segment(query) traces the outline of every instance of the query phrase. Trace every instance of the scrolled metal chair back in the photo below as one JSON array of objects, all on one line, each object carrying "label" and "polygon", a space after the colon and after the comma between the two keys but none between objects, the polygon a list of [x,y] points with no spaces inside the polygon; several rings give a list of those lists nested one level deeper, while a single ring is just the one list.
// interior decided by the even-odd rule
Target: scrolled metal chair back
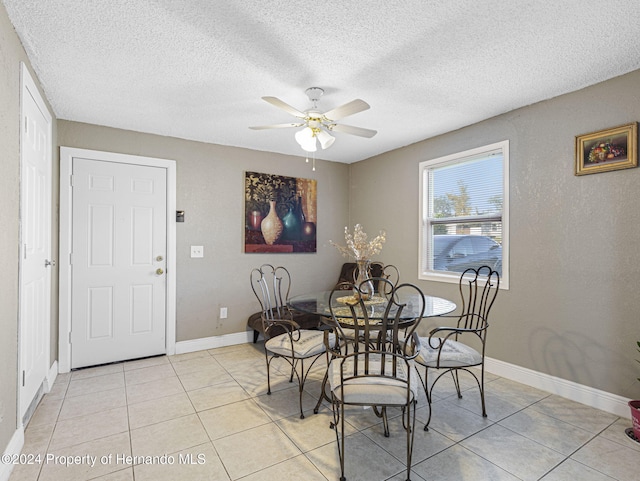
[{"label": "scrolled metal chair back", "polygon": [[482,266],[476,269],[472,268],[466,269],[461,275],[459,283],[459,287],[461,298],[461,312],[457,327],[471,329],[480,329],[482,323],[488,324],[489,314],[498,293],[500,280],[498,272],[492,269],[488,266]]},{"label": "scrolled metal chair back", "polygon": [[287,302],[289,296],[291,281],[291,276],[287,269],[281,266],[275,267],[270,264],[263,264],[261,267],[252,269],[250,277],[252,289],[261,306],[263,315],[266,320],[272,321],[276,319],[281,319],[288,314]]}]

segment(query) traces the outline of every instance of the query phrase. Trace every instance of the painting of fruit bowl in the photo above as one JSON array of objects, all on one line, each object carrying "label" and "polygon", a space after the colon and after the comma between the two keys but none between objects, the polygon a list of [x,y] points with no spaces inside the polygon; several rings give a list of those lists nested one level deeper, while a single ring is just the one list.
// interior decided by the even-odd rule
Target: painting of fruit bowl
[{"label": "painting of fruit bowl", "polygon": [[581,175],[637,167],[637,153],[636,149],[637,137],[637,122],[622,126],[576,137],[575,175]]}]

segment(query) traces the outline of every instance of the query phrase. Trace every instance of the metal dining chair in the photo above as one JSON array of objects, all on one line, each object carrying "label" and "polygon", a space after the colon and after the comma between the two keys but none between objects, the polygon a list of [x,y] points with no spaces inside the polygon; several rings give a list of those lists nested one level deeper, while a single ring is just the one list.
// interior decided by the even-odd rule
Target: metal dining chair
[{"label": "metal dining chair", "polygon": [[[252,289],[261,306],[262,312],[261,316],[265,341],[265,351],[268,389],[267,394],[271,395],[271,364],[274,359],[281,358],[287,361],[291,367],[290,383],[296,377],[298,381],[300,409],[300,418],[304,419],[302,401],[304,384],[311,368],[318,359],[326,352],[324,334],[321,330],[302,329],[294,320],[291,312],[287,305],[291,283],[291,277],[287,269],[281,266],[275,267],[269,264],[265,264],[253,269],[250,276]],[[305,363],[308,359],[312,362],[305,368]],[[330,345],[333,334],[328,337]]]},{"label": "metal dining chair", "polygon": [[[427,431],[432,415],[432,392],[438,380],[448,373],[452,375],[458,398],[462,398],[459,380],[459,371],[465,371],[475,379],[480,392],[482,415],[487,418],[484,385],[484,363],[489,314],[498,293],[500,280],[498,272],[486,265],[477,269],[469,268],[462,273],[459,280],[459,288],[461,300],[461,313],[456,316],[439,316],[443,318],[453,318],[457,320],[452,327],[440,327],[432,329],[429,336],[420,338],[420,350],[415,362],[424,368],[424,377],[420,376],[429,406],[429,414],[423,430]],[[437,375],[429,387],[429,370],[435,370]],[[480,379],[476,374],[472,368],[480,368]]]},{"label": "metal dining chair", "polygon": [[[330,387],[333,416],[332,425],[335,429],[340,461],[341,481],[345,481],[345,406],[371,406],[375,414],[382,419],[385,437],[390,435],[387,412],[388,408],[400,408],[402,412],[401,420],[406,433],[406,447],[407,481],[410,477],[415,423],[415,411],[420,383],[413,362],[419,351],[419,339],[416,330],[423,316],[425,299],[419,288],[410,284],[391,286],[391,282],[383,278],[376,278],[378,282],[391,290],[380,320],[369,317],[370,307],[364,299],[348,296],[342,303],[338,302],[339,296],[344,296],[344,291],[337,286],[331,293],[330,302],[331,321],[337,335],[335,347],[329,349],[332,356],[327,374]],[[412,303],[401,302],[401,293],[412,292]],[[355,331],[346,336],[346,329]],[[405,333],[408,316],[410,325]]]}]

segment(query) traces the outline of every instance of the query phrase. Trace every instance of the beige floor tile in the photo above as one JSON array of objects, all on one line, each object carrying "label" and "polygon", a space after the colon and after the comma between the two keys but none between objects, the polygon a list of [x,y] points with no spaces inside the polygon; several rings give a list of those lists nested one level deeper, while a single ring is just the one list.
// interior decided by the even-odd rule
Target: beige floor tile
[{"label": "beige floor tile", "polygon": [[556,451],[568,456],[570,455],[594,437],[594,434],[577,427],[571,424],[564,422],[536,411],[534,406],[513,415],[499,422],[500,425],[505,427]]},{"label": "beige floor tile", "polygon": [[[346,438],[345,443],[345,476],[347,480],[385,480],[406,470],[404,464],[385,451],[379,446],[361,433],[357,433]],[[305,454],[328,480],[337,480],[340,476],[340,463],[337,445],[335,442],[323,446]]]},{"label": "beige floor tile", "polygon": [[59,420],[63,420],[86,415],[120,407],[126,406],[126,400],[125,387],[115,389],[70,397],[65,399],[59,414]]},{"label": "beige floor tile", "polygon": [[209,357],[212,355],[206,349],[201,351],[197,351],[191,352],[172,355],[167,357],[171,363],[180,362],[201,357]]},{"label": "beige floor tile", "polygon": [[197,371],[183,374],[179,374],[179,378],[185,390],[190,391],[227,382],[234,381],[234,378],[223,368],[217,364]]},{"label": "beige floor tile", "polygon": [[80,444],[52,449],[50,453],[51,457],[43,466],[39,481],[78,481],[96,478],[110,473],[120,471],[128,467],[124,462],[126,456],[130,456],[130,447],[129,432],[104,437]]},{"label": "beige floor tile", "polygon": [[[389,420],[389,428],[390,434],[388,438],[384,436],[383,424],[376,425],[361,432],[400,461],[404,463],[406,462],[407,451],[406,447],[407,441],[407,435],[402,423],[402,417],[398,417]],[[412,464],[416,464],[455,444],[453,440],[433,430],[425,432],[420,425],[416,422],[416,428],[414,432],[413,448],[412,453]]]},{"label": "beige floor tile", "polygon": [[179,393],[177,394],[134,404],[128,406],[130,429],[134,429],[184,416],[195,413],[194,409],[191,402],[186,393]]},{"label": "beige floor tile", "polygon": [[132,385],[126,387],[128,405],[146,401],[152,399],[156,399],[184,392],[184,389],[177,376],[171,376],[166,378],[153,381],[146,383]]},{"label": "beige floor tile", "polygon": [[546,415],[573,425],[592,433],[598,433],[605,429],[616,421],[618,417],[612,414],[606,413],[596,409],[574,401],[555,395],[551,395],[532,406],[533,410],[540,412]]},{"label": "beige floor tile", "polygon": [[125,371],[125,377],[126,385],[129,386],[145,383],[161,379],[165,379],[169,377],[176,377],[176,374],[171,363],[167,362],[157,365],[135,369]]},{"label": "beige floor tile", "polygon": [[71,379],[74,380],[87,379],[87,378],[123,372],[123,363],[116,363],[114,364],[110,364],[94,367],[86,368],[75,370],[71,372]]},{"label": "beige floor tile", "polygon": [[[462,440],[484,429],[494,423],[489,418],[485,418],[478,414],[471,412],[445,400],[441,400],[433,403],[431,407],[432,411],[432,415],[428,430],[437,432],[457,442]],[[429,414],[429,407],[418,408],[416,413],[418,429],[423,429]]]},{"label": "beige floor tile", "polygon": [[[331,411],[328,411],[317,414],[307,413],[305,419],[300,419],[299,415],[295,415],[277,420],[276,423],[303,453],[310,451],[326,444],[332,443],[336,441],[336,431],[329,426],[333,421],[333,415]],[[357,430],[346,422],[345,429],[347,435],[354,434]]]},{"label": "beige floor tile", "polygon": [[270,418],[251,398],[246,400],[233,403],[207,410],[201,411],[198,414],[210,438],[214,440],[272,422]]},{"label": "beige floor tile", "polygon": [[29,422],[29,426],[33,426],[51,424],[56,422],[64,400],[64,398],[50,398],[45,395],[39,404]]},{"label": "beige floor tile", "polygon": [[71,377],[71,373],[67,373],[65,374],[58,374],[54,383],[49,393],[45,394],[50,398],[61,398],[65,396],[68,388]]},{"label": "beige floor tile", "polygon": [[542,478],[541,481],[570,481],[574,480],[579,481],[612,481],[614,479],[602,473],[589,467],[575,461],[568,459]]},{"label": "beige floor tile", "polygon": [[204,428],[197,415],[194,414],[131,430],[131,443],[134,456],[159,456],[174,453],[208,442],[209,439]]},{"label": "beige floor tile", "polygon": [[134,481],[133,467],[130,467],[96,478],[92,481]]},{"label": "beige floor tile", "polygon": [[144,368],[161,365],[168,364],[170,359],[166,356],[155,356],[147,358],[128,361],[124,363],[124,371],[127,371]]},{"label": "beige floor tile", "polygon": [[84,395],[95,392],[101,392],[124,387],[124,373],[120,372],[87,378],[85,379],[71,380],[67,392],[66,397]]},{"label": "beige floor tile", "polygon": [[636,481],[638,478],[638,462],[640,458],[637,451],[631,448],[628,448],[600,436],[598,436],[570,457],[572,459],[609,476],[619,481]]},{"label": "beige floor tile", "polygon": [[114,409],[77,417],[57,422],[49,447],[50,452],[55,452],[60,448],[71,446],[116,434],[128,431],[129,427],[126,407],[120,407]]},{"label": "beige floor tile", "polygon": [[[297,414],[300,415],[300,397],[298,387],[295,385],[286,390],[272,391],[271,395],[264,394],[255,399],[258,404],[273,420],[277,420]],[[302,409],[305,415],[310,415],[317,402],[317,398],[311,397],[307,392],[303,391],[302,396]]]},{"label": "beige floor tile", "polygon": [[55,426],[55,424],[32,425],[30,423],[25,431],[25,440],[22,453],[32,454],[45,453],[50,442]]},{"label": "beige floor tile", "polygon": [[493,425],[488,428],[459,443],[464,447],[524,481],[536,481],[546,473],[563,461],[565,457],[558,453],[499,425]]},{"label": "beige floor tile", "polygon": [[208,356],[209,357],[200,357],[177,362],[171,362],[175,371],[179,376],[182,375],[197,372],[202,370],[215,369],[222,371],[224,371],[223,367],[212,357]]},{"label": "beige floor tile", "polygon": [[242,481],[325,481],[327,480],[312,463],[304,456],[300,455],[259,471],[243,478]]},{"label": "beige floor tile", "polygon": [[[240,370],[236,370],[228,371],[238,384],[242,386],[245,391],[251,396],[258,396],[268,393],[268,388],[266,367],[262,365],[256,366],[250,366],[246,365]],[[290,388],[295,384],[287,382],[289,378],[284,376],[279,371],[275,370],[271,383],[271,391],[274,392]]]},{"label": "beige floor tile", "polygon": [[614,442],[618,443],[640,452],[640,442],[631,439],[625,432],[627,429],[632,427],[632,420],[624,418],[619,418],[616,422],[612,424],[599,435]]},{"label": "beige floor tile", "polygon": [[412,481],[414,473],[428,481],[486,481],[520,481],[520,479],[494,464],[457,444],[437,454],[422,462],[415,464],[412,468]]},{"label": "beige floor tile", "polygon": [[9,477],[9,481],[37,481],[42,468],[42,465],[34,459],[30,459],[28,463],[17,464],[13,466],[13,468]]},{"label": "beige floor tile", "polygon": [[[214,446],[227,470],[231,478],[235,480],[247,475],[252,474],[291,458],[297,456],[301,453],[279,428],[273,424],[267,424],[246,431],[213,441]],[[261,448],[257,449],[251,449],[252,446]],[[263,449],[266,445],[269,449]]]},{"label": "beige floor tile", "polygon": [[225,468],[221,462],[211,443],[206,443],[171,455],[172,460],[171,464],[150,463],[151,464],[139,464],[134,467],[136,481],[174,481],[179,480],[200,481],[229,481],[229,477],[226,472]]},{"label": "beige floor tile", "polygon": [[187,392],[196,410],[201,411],[236,402],[244,400],[249,398],[246,392],[234,381],[211,386]]},{"label": "beige floor tile", "polygon": [[260,359],[264,360],[264,343],[259,343],[257,344],[241,344],[209,350],[208,352],[222,364],[232,364],[243,361]]}]

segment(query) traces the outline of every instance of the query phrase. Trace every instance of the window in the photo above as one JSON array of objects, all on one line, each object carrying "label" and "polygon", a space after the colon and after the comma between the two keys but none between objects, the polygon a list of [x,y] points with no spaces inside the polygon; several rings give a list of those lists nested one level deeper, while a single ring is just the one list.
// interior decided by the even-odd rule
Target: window
[{"label": "window", "polygon": [[490,266],[499,272],[501,277],[501,287],[508,288],[508,171],[509,141],[498,143],[420,163],[421,199],[420,216],[419,279],[449,282],[457,282],[461,272],[470,267]]}]

